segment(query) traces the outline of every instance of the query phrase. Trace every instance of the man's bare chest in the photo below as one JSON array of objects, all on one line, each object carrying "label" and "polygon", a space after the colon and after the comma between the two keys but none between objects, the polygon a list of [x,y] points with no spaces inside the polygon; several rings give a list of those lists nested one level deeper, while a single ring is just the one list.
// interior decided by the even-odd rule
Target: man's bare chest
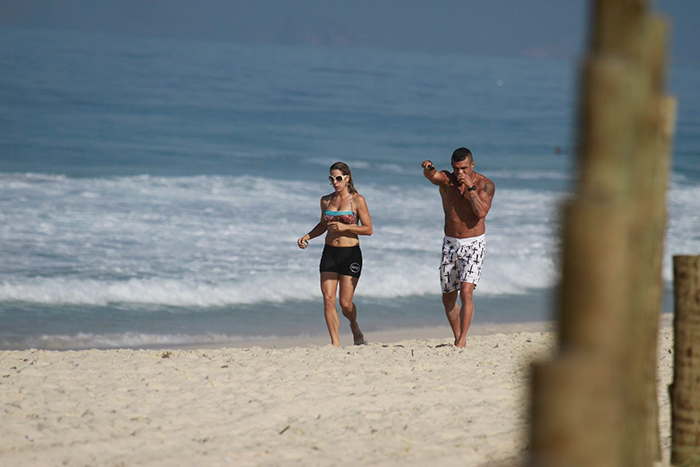
[{"label": "man's bare chest", "polygon": [[441,188],[441,194],[444,208],[446,213],[450,211],[461,214],[473,214],[471,207],[470,200],[464,197],[458,187],[450,185]]}]

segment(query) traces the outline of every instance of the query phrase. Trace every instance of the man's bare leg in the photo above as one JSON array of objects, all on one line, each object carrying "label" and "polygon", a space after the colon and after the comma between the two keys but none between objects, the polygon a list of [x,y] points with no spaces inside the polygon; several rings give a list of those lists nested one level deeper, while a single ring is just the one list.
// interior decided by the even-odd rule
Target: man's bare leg
[{"label": "man's bare leg", "polygon": [[455,291],[447,293],[443,293],[442,299],[446,315],[454,335],[456,342],[459,337],[461,332],[460,317],[460,310],[457,303],[458,291]]},{"label": "man's bare leg", "polygon": [[340,304],[343,315],[349,320],[352,333],[353,333],[353,341],[355,345],[363,345],[367,343],[366,339],[361,331],[357,322],[357,309],[353,301],[354,293],[356,287],[359,279],[354,277],[341,275],[339,280],[340,284],[339,299]]},{"label": "man's bare leg", "polygon": [[321,272],[321,288],[324,304],[324,314],[331,340],[332,345],[338,347],[340,346],[339,332],[339,318],[336,307],[336,293],[338,282],[338,274],[330,272]]},{"label": "man's bare leg", "polygon": [[461,301],[460,320],[460,330],[459,335],[456,339],[455,346],[462,348],[466,346],[466,338],[473,318],[474,312],[473,293],[475,286],[474,284],[466,282],[462,282],[460,286],[460,297]]}]

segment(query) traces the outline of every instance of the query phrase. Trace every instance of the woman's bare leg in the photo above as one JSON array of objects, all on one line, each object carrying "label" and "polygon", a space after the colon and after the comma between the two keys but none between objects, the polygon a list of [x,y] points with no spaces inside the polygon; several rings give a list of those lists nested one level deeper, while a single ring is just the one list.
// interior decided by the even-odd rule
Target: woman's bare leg
[{"label": "woman's bare leg", "polygon": [[355,345],[362,345],[367,343],[366,339],[361,331],[357,322],[357,309],[353,301],[354,294],[359,278],[357,278],[350,276],[341,275],[339,281],[340,284],[339,299],[340,304],[343,315],[350,321],[350,325],[353,335],[353,340]]},{"label": "woman's bare leg", "polygon": [[330,272],[321,272],[321,289],[323,297],[324,307],[324,314],[331,340],[332,345],[337,347],[340,346],[339,331],[339,318],[336,307],[336,294],[339,274]]}]

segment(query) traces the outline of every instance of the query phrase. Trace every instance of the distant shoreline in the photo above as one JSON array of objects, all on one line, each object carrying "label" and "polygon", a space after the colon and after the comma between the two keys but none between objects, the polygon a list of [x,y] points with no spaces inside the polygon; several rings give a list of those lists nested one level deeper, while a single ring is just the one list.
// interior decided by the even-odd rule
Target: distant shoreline
[{"label": "distant shoreline", "polygon": [[[260,348],[267,349],[278,349],[322,347],[330,345],[329,337],[325,334],[317,334],[308,336],[286,336],[241,338],[229,341],[176,343],[107,347],[72,347],[68,345],[62,348],[44,348],[40,347],[0,349],[0,352],[20,352],[35,349],[43,351],[56,352],[97,350],[176,350]],[[444,326],[413,327],[400,329],[364,332],[369,344],[391,344],[405,340],[444,339],[446,344],[452,344],[453,337],[447,322]],[[468,339],[478,336],[486,336],[498,334],[511,334],[523,332],[556,332],[556,321],[544,321],[472,324]],[[341,347],[354,347],[351,335],[346,327],[341,327]],[[673,313],[661,313],[660,327],[672,327]]]},{"label": "distant shoreline", "polygon": [[[299,347],[313,347],[330,345],[330,339],[325,334],[305,337],[283,337],[264,339],[246,339],[229,342],[176,345],[150,346],[145,348],[181,349],[185,350],[223,348],[250,348],[254,347],[279,349]],[[371,332],[366,332],[365,335],[369,343],[379,343],[388,344],[408,340],[435,339],[444,339],[451,344],[453,338],[450,329],[446,322],[445,326],[413,328]],[[484,324],[475,324],[471,327],[469,336],[481,336],[497,334],[510,334],[520,332],[548,332],[554,330],[554,322],[528,322],[524,323]],[[343,330],[341,334],[341,347],[353,347],[351,335]]]},{"label": "distant shoreline", "polygon": [[[265,339],[246,339],[229,342],[152,346],[141,347],[145,349],[180,349],[185,350],[231,348],[247,348],[258,347],[266,349],[282,349],[298,347],[314,347],[330,345],[329,337],[325,335],[317,335],[305,337],[280,337]],[[452,343],[453,337],[449,327],[446,323],[445,326],[412,328],[371,332],[366,332],[365,335],[369,343],[391,344],[405,340],[438,339],[445,339],[446,343]],[[557,330],[554,321],[536,321],[538,322],[473,324],[469,333],[469,337],[494,335],[499,334],[511,334],[523,332],[553,332]],[[660,319],[660,327],[666,327],[672,326],[673,314],[663,313]],[[353,347],[350,333],[341,331],[341,347]]]}]

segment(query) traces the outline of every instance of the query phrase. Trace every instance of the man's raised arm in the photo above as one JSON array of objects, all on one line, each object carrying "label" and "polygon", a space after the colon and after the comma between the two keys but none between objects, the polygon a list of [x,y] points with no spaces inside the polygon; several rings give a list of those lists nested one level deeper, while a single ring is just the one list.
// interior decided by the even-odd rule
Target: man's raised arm
[{"label": "man's raised arm", "polygon": [[431,160],[425,160],[421,165],[423,169],[423,174],[432,184],[437,185],[442,185],[448,182],[449,179],[446,173],[441,171],[436,170]]}]

